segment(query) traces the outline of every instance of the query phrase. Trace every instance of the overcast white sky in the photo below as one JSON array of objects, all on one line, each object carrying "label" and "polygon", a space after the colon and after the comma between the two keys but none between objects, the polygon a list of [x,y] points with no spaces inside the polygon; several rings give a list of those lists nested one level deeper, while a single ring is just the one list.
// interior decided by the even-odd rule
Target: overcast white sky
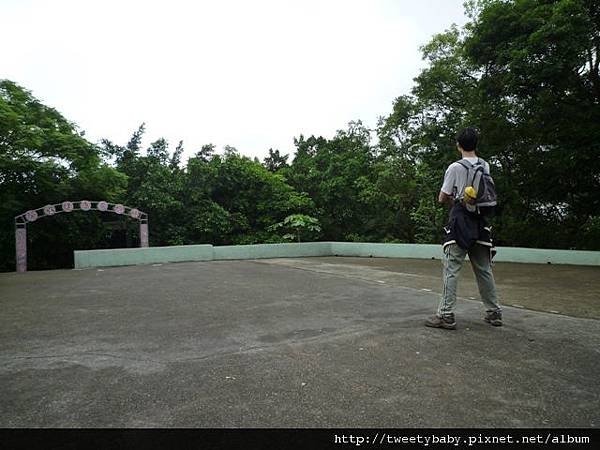
[{"label": "overcast white sky", "polygon": [[104,137],[123,145],[142,121],[148,125],[144,145],[164,136],[173,148],[183,138],[187,157],[207,143],[235,146],[242,154],[263,159],[270,147],[293,155],[293,138],[301,134],[331,137],[353,119],[374,127],[379,116],[389,114],[395,97],[408,93],[423,64],[418,47],[453,23],[464,24],[463,0],[259,0],[165,1],[101,0],[0,0],[0,76],[17,82],[79,126],[94,143]]}]

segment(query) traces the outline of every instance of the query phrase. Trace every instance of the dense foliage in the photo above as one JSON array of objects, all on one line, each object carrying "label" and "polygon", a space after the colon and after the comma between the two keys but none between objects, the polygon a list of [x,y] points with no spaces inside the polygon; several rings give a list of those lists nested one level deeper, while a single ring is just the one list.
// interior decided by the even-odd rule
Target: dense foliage
[{"label": "dense foliage", "polygon": [[[14,270],[14,216],[29,209],[64,200],[104,199],[134,206],[150,214],[151,245],[210,243],[217,245],[280,242],[302,239],[348,241],[437,243],[447,213],[436,200],[446,166],[458,157],[453,136],[463,126],[476,125],[481,131],[479,154],[490,162],[500,197],[499,213],[494,220],[496,243],[502,245],[600,250],[600,0],[472,0],[465,5],[471,21],[462,29],[452,26],[421,48],[427,66],[416,79],[411,93],[395,99],[391,114],[381,118],[376,130],[369,130],[357,120],[331,138],[298,136],[294,158],[272,149],[262,164],[229,147],[218,153],[213,145],[205,145],[183,164],[181,142],[172,152],[163,138],[142,149],[143,124],[124,147],[106,140],[95,146],[75,126],[53,109],[40,103],[26,90],[9,80],[0,81],[0,270]],[[48,218],[29,226],[29,268],[70,267],[73,249],[135,246],[138,230],[124,218],[106,217],[99,213],[75,213]]]}]

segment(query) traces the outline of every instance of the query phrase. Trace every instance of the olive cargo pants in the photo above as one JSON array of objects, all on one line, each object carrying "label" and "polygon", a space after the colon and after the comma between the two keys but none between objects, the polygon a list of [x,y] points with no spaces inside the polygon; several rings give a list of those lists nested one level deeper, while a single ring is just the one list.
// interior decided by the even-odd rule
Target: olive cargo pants
[{"label": "olive cargo pants", "polygon": [[473,270],[475,274],[481,298],[487,311],[490,312],[494,311],[501,312],[501,307],[498,302],[494,278],[491,267],[491,261],[490,248],[480,244],[476,244],[468,251],[455,244],[449,244],[444,248],[443,267],[443,288],[442,297],[437,312],[438,316],[445,316],[453,313],[456,302],[456,297],[459,274],[467,254],[468,254]]}]

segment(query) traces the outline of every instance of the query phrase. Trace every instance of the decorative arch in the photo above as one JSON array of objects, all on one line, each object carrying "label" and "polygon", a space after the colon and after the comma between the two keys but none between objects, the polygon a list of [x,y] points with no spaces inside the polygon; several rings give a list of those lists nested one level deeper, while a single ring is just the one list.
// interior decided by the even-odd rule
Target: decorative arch
[{"label": "decorative arch", "polygon": [[51,216],[62,213],[69,213],[76,210],[87,211],[96,211],[107,212],[127,216],[139,222],[140,230],[140,247],[148,247],[149,232],[148,231],[148,215],[140,210],[119,204],[110,203],[105,201],[94,201],[83,200],[74,202],[68,201],[55,204],[49,204],[36,209],[28,211],[15,217],[16,268],[17,272],[27,272],[27,239],[26,228],[28,223],[34,222],[42,218]]}]

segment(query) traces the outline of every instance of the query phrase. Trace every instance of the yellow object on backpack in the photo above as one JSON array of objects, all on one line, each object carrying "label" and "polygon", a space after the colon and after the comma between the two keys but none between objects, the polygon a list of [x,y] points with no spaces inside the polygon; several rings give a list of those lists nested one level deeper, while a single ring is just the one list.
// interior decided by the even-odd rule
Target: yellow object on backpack
[{"label": "yellow object on backpack", "polygon": [[474,204],[477,197],[477,193],[475,189],[471,186],[469,186],[465,188],[464,194],[464,198],[466,203]]}]

